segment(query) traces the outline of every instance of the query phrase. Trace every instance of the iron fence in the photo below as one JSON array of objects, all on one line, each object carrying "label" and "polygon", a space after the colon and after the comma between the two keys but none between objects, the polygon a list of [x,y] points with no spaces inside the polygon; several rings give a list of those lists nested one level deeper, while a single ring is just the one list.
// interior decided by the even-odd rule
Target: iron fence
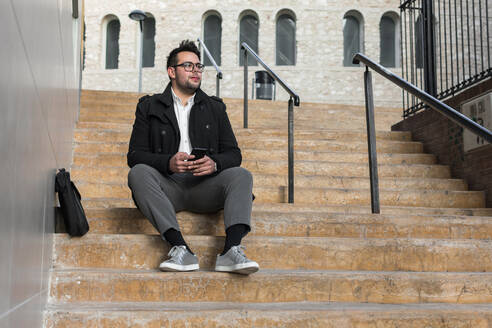
[{"label": "iron fence", "polygon": [[[491,41],[492,7],[488,0],[401,0],[400,4],[402,69],[403,78],[438,99],[443,100],[483,80],[492,76],[490,45]],[[403,95],[404,118],[412,115],[427,106],[414,96],[404,90]]]}]

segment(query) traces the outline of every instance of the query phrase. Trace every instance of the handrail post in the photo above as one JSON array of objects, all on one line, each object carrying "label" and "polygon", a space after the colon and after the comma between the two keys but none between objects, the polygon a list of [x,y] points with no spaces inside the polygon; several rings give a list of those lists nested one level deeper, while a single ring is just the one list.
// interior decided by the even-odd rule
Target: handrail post
[{"label": "handrail post", "polygon": [[288,203],[294,203],[294,121],[293,104],[294,102],[292,96],[291,96],[288,103]]},{"label": "handrail post", "polygon": [[[300,98],[268,65],[264,63],[262,59],[248,46],[246,42],[242,42],[241,45],[241,50],[244,50],[244,124],[244,128],[248,128],[248,52],[260,65],[264,67],[267,72],[271,75],[276,83],[278,83],[289,93],[290,97],[288,104],[288,203],[294,203],[294,117],[293,106],[300,106]],[[254,84],[251,90],[255,90]]]},{"label": "handrail post", "polygon": [[243,126],[246,130],[248,127],[248,56],[247,51],[248,50],[244,49],[244,63],[243,61],[244,67],[244,101],[243,122]]},{"label": "handrail post", "polygon": [[220,77],[218,73],[216,76],[216,97],[220,97]]},{"label": "handrail post", "polygon": [[372,76],[366,65],[366,70],[364,74],[365,99],[366,109],[366,115],[367,135],[368,145],[369,167],[370,178],[371,196],[371,205],[372,213],[377,214],[381,213],[380,212],[379,187],[378,178],[377,153],[376,146],[376,139],[374,115],[374,103],[373,99]]}]

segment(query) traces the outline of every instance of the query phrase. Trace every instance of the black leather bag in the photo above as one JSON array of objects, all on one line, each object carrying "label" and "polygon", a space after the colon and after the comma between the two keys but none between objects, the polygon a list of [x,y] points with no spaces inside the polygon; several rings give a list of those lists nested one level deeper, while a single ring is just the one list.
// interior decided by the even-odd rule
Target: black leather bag
[{"label": "black leather bag", "polygon": [[81,203],[81,196],[75,185],[70,179],[70,173],[66,172],[63,167],[56,175],[55,182],[55,191],[58,192],[58,196],[66,231],[71,236],[83,236],[89,231],[89,227],[84,210]]}]

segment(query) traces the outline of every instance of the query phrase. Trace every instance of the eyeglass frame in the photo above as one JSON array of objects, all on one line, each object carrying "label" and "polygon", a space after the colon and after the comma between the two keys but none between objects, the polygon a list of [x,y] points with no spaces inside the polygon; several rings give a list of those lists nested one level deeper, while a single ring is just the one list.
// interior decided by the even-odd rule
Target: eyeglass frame
[{"label": "eyeglass frame", "polygon": [[[196,68],[198,73],[199,72],[201,73],[204,71],[205,67],[205,65],[198,63],[196,64],[188,61],[180,64],[174,65],[171,67],[177,68],[175,67],[181,66],[187,72],[193,72],[195,69]],[[191,65],[191,70],[187,70],[185,67],[185,65]]]}]

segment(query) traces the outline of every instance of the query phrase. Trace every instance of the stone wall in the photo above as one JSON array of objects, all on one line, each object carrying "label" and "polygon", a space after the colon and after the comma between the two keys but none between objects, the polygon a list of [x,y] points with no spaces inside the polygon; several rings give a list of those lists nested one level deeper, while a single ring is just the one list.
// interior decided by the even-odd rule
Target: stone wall
[{"label": "stone wall", "polygon": [[[203,16],[212,9],[222,16],[222,67],[224,77],[221,83],[221,96],[238,98],[243,96],[243,69],[239,65],[239,21],[245,11],[252,10],[259,18],[259,55],[300,95],[301,101],[360,104],[364,101],[362,67],[343,67],[343,15],[351,10],[358,10],[364,18],[364,52],[373,59],[379,60],[379,23],[382,16],[389,11],[398,12],[399,0],[340,1],[316,1],[274,0],[266,2],[258,0],[236,1],[229,0],[221,1],[208,0],[198,3],[187,0],[177,2],[150,0],[129,2],[121,0],[98,1],[86,0],[86,64],[83,76],[83,89],[134,91],[138,90],[138,63],[137,59],[139,32],[138,24],[127,17],[131,10],[138,8],[152,14],[156,20],[156,67],[143,69],[143,92],[161,92],[168,82],[165,64],[167,54],[183,39],[195,39],[202,36]],[[275,28],[277,14],[286,8],[296,15],[297,62],[295,66],[275,66]],[[121,22],[119,68],[115,70],[104,70],[104,17],[110,14],[116,15]],[[390,83],[375,76],[375,104],[401,107],[401,91]],[[203,89],[210,94],[215,94],[215,71],[211,67],[204,74]],[[287,93],[280,89],[276,99],[288,99]],[[249,82],[253,77],[254,71],[260,67],[250,67]],[[395,67],[394,72],[401,75],[400,69]]]},{"label": "stone wall", "polygon": [[[411,131],[414,140],[424,142],[424,152],[435,154],[438,158],[438,163],[451,166],[451,175],[456,178],[460,178],[464,179],[468,182],[470,190],[486,190],[486,197],[487,207],[492,207],[492,145],[489,144],[465,153],[463,147],[463,129],[459,126],[445,117],[441,114],[431,109],[427,109],[396,124],[392,128],[392,130],[399,131]],[[453,108],[458,109],[463,102],[488,92],[492,91],[492,79],[489,79],[484,82],[445,102]]]}]

